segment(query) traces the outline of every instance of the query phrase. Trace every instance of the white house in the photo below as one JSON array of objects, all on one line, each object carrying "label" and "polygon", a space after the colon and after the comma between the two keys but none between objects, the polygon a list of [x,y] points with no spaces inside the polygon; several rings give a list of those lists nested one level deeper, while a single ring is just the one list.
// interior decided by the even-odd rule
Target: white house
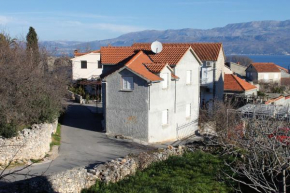
[{"label": "white house", "polygon": [[246,78],[251,81],[266,82],[276,82],[280,83],[281,77],[281,72],[275,63],[253,63],[247,67],[246,70]]},{"label": "white house", "polygon": [[155,54],[147,47],[139,48],[133,47],[101,47],[101,62],[104,67],[104,71],[101,76],[102,80],[102,88],[104,115],[106,133],[113,135],[123,135],[144,141],[150,143],[172,141],[186,137],[195,133],[198,128],[197,122],[199,114],[199,93],[200,69],[202,63],[192,48],[189,46],[176,47],[164,46],[162,52]]},{"label": "white house", "polygon": [[[201,103],[205,102],[206,103],[211,101],[215,99],[219,100],[223,100],[224,79],[225,61],[225,57],[222,43],[163,43],[163,47],[191,47],[202,62],[202,66],[200,70],[200,99]],[[132,46],[136,48],[146,48],[150,47],[150,43],[134,43]]]},{"label": "white house", "polygon": [[76,49],[74,53],[74,58],[71,59],[72,63],[72,80],[75,81],[81,79],[94,80],[99,78],[102,72],[102,66],[100,60],[100,50],[90,52],[86,53],[79,53]]}]

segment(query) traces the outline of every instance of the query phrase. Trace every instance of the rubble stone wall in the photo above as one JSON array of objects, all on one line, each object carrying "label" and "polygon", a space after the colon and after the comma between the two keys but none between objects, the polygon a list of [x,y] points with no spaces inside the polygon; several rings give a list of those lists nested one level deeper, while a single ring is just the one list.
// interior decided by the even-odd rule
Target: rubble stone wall
[{"label": "rubble stone wall", "polygon": [[4,167],[11,161],[14,163],[19,163],[23,164],[28,163],[32,159],[36,160],[44,158],[46,154],[50,151],[51,135],[56,132],[58,122],[56,121],[53,123],[35,124],[29,129],[24,129],[15,137],[7,139],[0,137],[0,169]]}]

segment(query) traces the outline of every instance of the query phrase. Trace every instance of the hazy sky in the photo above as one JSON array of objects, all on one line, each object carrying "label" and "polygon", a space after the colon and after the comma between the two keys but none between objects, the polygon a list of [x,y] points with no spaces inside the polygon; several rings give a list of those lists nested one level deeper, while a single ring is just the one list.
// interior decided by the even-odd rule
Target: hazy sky
[{"label": "hazy sky", "polygon": [[0,5],[0,29],[10,33],[14,37],[25,37],[28,30],[29,26],[33,26],[38,34],[40,40],[67,40],[86,41],[107,39],[116,37],[125,33],[149,29],[154,29],[159,30],[189,28],[203,29],[207,29],[224,26],[230,23],[265,20],[286,20],[290,19],[290,0],[154,0],[60,0],[1,0]]}]

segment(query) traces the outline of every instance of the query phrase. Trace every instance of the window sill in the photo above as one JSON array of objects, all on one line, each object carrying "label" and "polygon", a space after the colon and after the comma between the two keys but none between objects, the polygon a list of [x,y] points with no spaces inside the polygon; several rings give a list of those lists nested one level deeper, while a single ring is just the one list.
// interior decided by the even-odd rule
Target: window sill
[{"label": "window sill", "polygon": [[188,84],[185,85],[189,86],[193,84],[192,83]]},{"label": "window sill", "polygon": [[169,124],[166,124],[162,125],[162,128],[166,128],[170,125]]},{"label": "window sill", "polygon": [[121,90],[118,91],[122,92],[132,92],[134,90],[126,90],[121,89]]},{"label": "window sill", "polygon": [[168,86],[167,88],[162,88],[162,90],[168,90]]}]

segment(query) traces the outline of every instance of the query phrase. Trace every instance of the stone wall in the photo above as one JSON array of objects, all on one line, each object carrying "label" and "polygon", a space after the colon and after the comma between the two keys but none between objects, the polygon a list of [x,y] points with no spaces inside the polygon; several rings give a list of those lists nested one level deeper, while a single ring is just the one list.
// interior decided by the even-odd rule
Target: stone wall
[{"label": "stone wall", "polygon": [[171,156],[178,156],[182,155],[185,151],[185,146],[180,146],[177,148],[170,146],[165,149],[160,149],[156,151],[147,152],[143,152],[139,154],[135,155],[129,155],[124,158],[120,158],[107,162],[103,164],[96,165],[93,169],[88,170],[80,167],[69,170],[47,177],[40,177],[23,182],[14,184],[6,188],[2,186],[2,192],[0,189],[0,193],[13,192],[28,192],[32,191],[37,192],[49,192],[72,193],[79,193],[82,189],[91,187],[98,180],[107,183],[111,182],[115,183],[123,179],[127,176],[135,174],[137,170],[142,170],[146,168],[152,164],[152,163],[162,161],[167,159]]},{"label": "stone wall", "polygon": [[46,154],[50,151],[51,134],[56,132],[58,121],[50,124],[47,123],[43,124],[34,124],[31,129],[25,129],[19,132],[18,136],[9,139],[1,138],[0,136],[0,168],[6,165],[11,161],[14,163],[27,163],[32,159],[36,160],[44,158]]}]

